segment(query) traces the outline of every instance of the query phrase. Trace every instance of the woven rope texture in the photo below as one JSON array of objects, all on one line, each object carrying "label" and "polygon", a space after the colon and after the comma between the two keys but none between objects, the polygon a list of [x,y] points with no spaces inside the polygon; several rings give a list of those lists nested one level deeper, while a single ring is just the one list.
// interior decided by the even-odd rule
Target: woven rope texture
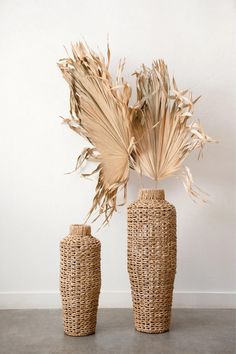
[{"label": "woven rope texture", "polygon": [[130,204],[128,208],[128,269],[131,286],[135,326],[136,330],[148,333],[162,333],[169,330],[171,313],[173,286],[176,270],[176,208],[169,203],[164,198],[164,190],[146,190],[144,189],[140,191],[138,201]]},{"label": "woven rope texture", "polygon": [[98,303],[101,284],[100,257],[101,242],[92,236],[90,226],[84,225],[71,225],[70,230],[70,234],[61,241],[60,246],[60,253],[61,257],[60,268],[60,288],[62,300],[64,327],[64,331],[67,335],[76,336],[84,336],[95,333],[96,325]]}]

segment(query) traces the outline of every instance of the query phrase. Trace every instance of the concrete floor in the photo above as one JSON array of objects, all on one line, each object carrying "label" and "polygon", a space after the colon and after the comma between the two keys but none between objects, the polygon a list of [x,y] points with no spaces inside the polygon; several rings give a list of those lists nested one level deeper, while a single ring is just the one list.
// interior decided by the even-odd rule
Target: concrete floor
[{"label": "concrete floor", "polygon": [[162,334],[148,334],[140,333],[134,330],[131,309],[100,309],[98,315],[97,334],[86,337],[75,338],[64,335],[62,325],[61,312],[57,310],[0,310],[0,354],[7,354],[111,354],[222,354],[236,354],[236,310],[206,310],[174,309],[172,313],[172,324],[170,332]]}]

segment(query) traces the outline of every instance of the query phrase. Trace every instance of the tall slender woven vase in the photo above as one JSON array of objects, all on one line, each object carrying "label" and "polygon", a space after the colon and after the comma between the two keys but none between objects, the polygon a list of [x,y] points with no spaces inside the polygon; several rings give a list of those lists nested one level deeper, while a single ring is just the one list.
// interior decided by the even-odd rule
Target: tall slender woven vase
[{"label": "tall slender woven vase", "polygon": [[128,208],[128,269],[131,286],[135,327],[138,331],[149,333],[162,333],[169,330],[171,313],[173,287],[176,270],[176,212],[175,207],[166,201],[163,190],[150,190],[142,189],[139,193],[139,200],[130,204]]},{"label": "tall slender woven vase", "polygon": [[64,331],[67,335],[74,336],[84,336],[95,333],[96,325],[98,303],[101,284],[100,259],[100,241],[91,236],[91,230],[90,226],[84,225],[71,225],[69,235],[62,240],[60,244],[60,253],[61,257],[60,268],[60,288],[62,300],[64,327]]}]

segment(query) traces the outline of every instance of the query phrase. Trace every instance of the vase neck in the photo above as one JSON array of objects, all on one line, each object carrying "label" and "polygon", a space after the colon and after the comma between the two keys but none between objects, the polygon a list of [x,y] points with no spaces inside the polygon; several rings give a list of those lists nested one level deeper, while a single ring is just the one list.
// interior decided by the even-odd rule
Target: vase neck
[{"label": "vase neck", "polygon": [[91,235],[91,227],[89,225],[81,224],[73,224],[71,225],[70,226],[70,235],[77,236],[82,236]]},{"label": "vase neck", "polygon": [[142,200],[163,200],[165,199],[165,195],[164,190],[160,189],[141,189],[139,192],[139,199]]}]

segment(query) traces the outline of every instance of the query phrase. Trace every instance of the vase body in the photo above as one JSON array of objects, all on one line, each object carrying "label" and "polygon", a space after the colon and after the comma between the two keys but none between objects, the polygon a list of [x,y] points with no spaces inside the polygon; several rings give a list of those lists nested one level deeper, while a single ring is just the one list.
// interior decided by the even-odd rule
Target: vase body
[{"label": "vase body", "polygon": [[100,241],[92,236],[90,226],[84,225],[70,225],[70,234],[61,241],[60,246],[60,287],[62,302],[64,326],[64,331],[67,335],[76,336],[84,336],[95,333],[97,316],[97,312],[101,283],[100,258],[100,250],[101,248]]},{"label": "vase body", "polygon": [[128,270],[131,287],[135,327],[139,331],[149,333],[162,333],[169,330],[171,313],[172,299],[174,281],[176,270],[176,212],[175,207],[166,201],[163,190],[148,190],[142,189],[139,193],[139,200],[130,204],[128,208]]}]

